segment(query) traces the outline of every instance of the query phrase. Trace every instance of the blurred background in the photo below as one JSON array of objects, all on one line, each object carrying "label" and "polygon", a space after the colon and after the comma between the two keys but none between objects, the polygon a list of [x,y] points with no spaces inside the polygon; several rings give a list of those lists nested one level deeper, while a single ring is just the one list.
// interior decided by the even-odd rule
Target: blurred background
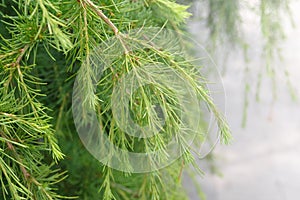
[{"label": "blurred background", "polygon": [[[226,117],[233,133],[234,139],[230,146],[218,145],[213,154],[213,169],[205,160],[198,163],[206,174],[202,177],[197,177],[207,200],[294,200],[299,198],[300,192],[300,108],[299,100],[300,94],[299,82],[300,78],[300,1],[293,1],[289,3],[294,24],[292,23],[288,13],[284,13],[280,23],[285,34],[285,39],[275,45],[281,53],[282,59],[277,55],[273,56],[270,66],[277,71],[276,75],[269,74],[265,67],[267,62],[264,53],[264,39],[260,33],[261,21],[255,10],[255,1],[248,0],[247,6],[241,8],[239,13],[241,17],[240,27],[243,31],[244,40],[248,43],[247,60],[243,48],[235,48],[225,42],[217,43],[211,52],[218,65],[220,71],[223,75],[223,82],[226,93]],[[205,29],[207,23],[199,19],[208,14],[200,2],[192,5],[194,16],[189,25],[190,31],[199,43],[207,45],[209,30]],[[199,199],[195,188],[187,181],[186,187],[190,194],[190,199]],[[248,7],[252,2],[254,10]]]}]

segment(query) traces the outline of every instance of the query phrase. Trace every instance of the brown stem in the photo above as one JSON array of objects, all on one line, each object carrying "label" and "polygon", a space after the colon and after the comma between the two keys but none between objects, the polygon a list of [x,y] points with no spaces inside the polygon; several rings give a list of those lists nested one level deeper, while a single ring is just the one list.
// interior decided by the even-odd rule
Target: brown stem
[{"label": "brown stem", "polygon": [[108,26],[112,29],[114,33],[120,41],[125,51],[125,54],[128,54],[130,50],[124,42],[122,38],[120,33],[118,29],[110,19],[104,14],[102,10],[101,10],[90,0],[84,0],[84,5],[86,4],[94,10],[94,11]]},{"label": "brown stem", "polygon": [[[0,131],[0,136],[6,139],[6,142],[9,150],[12,151],[15,157],[18,162],[20,169],[23,174],[24,177],[27,181],[32,183],[39,187],[43,185],[37,181],[27,170],[22,163],[24,163],[23,162],[16,150],[14,146],[11,142],[8,141],[9,139],[5,133]],[[49,193],[45,189],[44,187],[41,187],[42,190],[46,196],[50,199],[52,199]],[[35,197],[32,198],[36,199]]]},{"label": "brown stem", "polygon": [[26,169],[22,163],[22,160],[16,150],[12,143],[7,140],[9,140],[5,133],[4,132],[0,132],[0,136],[6,139],[6,142],[9,150],[12,151],[15,157],[19,164],[20,169],[22,172],[25,179],[28,180],[28,179],[31,175],[30,174]]},{"label": "brown stem", "polygon": [[178,178],[178,182],[180,182],[182,176],[184,165],[185,167],[185,163],[183,159],[182,162],[179,175]]},{"label": "brown stem", "polygon": [[[16,65],[19,70],[19,67],[20,63],[26,52],[29,49],[30,45],[28,44],[26,45],[21,49],[13,52],[12,52],[6,56],[10,56],[16,53],[20,53],[20,54],[17,58],[15,62],[7,64],[7,65],[4,66],[6,67],[10,66],[15,67]],[[8,89],[8,87],[13,77],[13,72],[15,71],[10,71],[10,73],[9,77],[5,83],[4,84],[5,88],[6,86],[5,93],[7,93]],[[1,59],[1,55],[0,57]]]},{"label": "brown stem", "polygon": [[20,50],[20,54],[17,59],[15,63],[14,62],[14,66],[19,66],[21,61],[24,56],[26,52],[30,46],[28,43],[27,45],[26,45],[21,49]]},{"label": "brown stem", "polygon": [[116,35],[118,35],[119,31],[118,29],[111,21],[102,11],[102,10],[99,9],[98,6],[97,6],[90,0],[83,0],[85,1],[87,5],[89,5],[100,18],[110,27],[111,27],[115,34]]}]

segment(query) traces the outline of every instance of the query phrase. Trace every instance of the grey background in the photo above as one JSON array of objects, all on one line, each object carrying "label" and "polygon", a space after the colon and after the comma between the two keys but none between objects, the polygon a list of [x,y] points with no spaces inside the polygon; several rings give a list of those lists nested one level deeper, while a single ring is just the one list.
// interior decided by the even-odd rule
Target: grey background
[{"label": "grey background", "polygon": [[[287,38],[281,45],[284,61],[275,61],[274,65],[279,73],[276,79],[277,87],[277,100],[273,100],[271,80],[265,72],[260,93],[261,97],[260,102],[256,102],[255,97],[257,75],[264,62],[261,56],[262,39],[259,33],[259,18],[247,11],[243,12],[245,36],[251,45],[249,52],[251,62],[248,65],[251,70],[249,74],[245,75],[245,64],[242,52],[227,49],[230,53],[226,63],[228,67],[223,79],[226,92],[226,115],[233,133],[234,139],[231,145],[227,146],[220,145],[215,149],[216,163],[223,176],[221,177],[215,174],[211,174],[204,161],[198,163],[206,173],[204,177],[196,177],[207,195],[207,200],[295,200],[300,198],[300,102],[300,88],[299,84],[300,78],[300,1],[292,1],[291,6],[297,28],[292,28],[288,19],[283,19]],[[241,127],[243,113],[245,80],[252,83],[249,98],[250,103],[248,111],[248,117],[246,129]],[[195,34],[197,41],[201,42],[205,41],[205,32],[201,31],[202,24],[195,20],[190,22],[191,32]],[[290,72],[290,78],[299,100],[294,101],[291,97],[286,81],[286,77],[282,73],[285,68]],[[222,60],[227,47],[220,46],[217,53],[219,60],[220,71],[222,68]],[[192,200],[200,199],[195,195],[195,190],[190,182],[185,182]]]}]

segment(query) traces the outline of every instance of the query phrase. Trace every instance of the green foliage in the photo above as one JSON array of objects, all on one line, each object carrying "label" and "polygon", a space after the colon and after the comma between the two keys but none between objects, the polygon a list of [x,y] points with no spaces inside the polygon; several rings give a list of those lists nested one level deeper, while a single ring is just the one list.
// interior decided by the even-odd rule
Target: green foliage
[{"label": "green foliage", "polygon": [[[170,70],[179,76],[179,80],[185,80],[196,94],[196,99],[204,103],[214,115],[220,131],[220,138],[223,143],[227,143],[231,140],[228,125],[210,97],[206,87],[205,77],[198,73],[199,65],[194,65],[192,56],[182,53],[187,42],[181,37],[184,32],[186,19],[191,15],[187,10],[188,6],[182,5],[170,0],[146,0],[142,1],[128,0],[105,0],[101,1],[81,0],[12,0],[4,0],[0,8],[1,17],[0,36],[0,176],[1,189],[0,199],[53,199],[74,198],[91,200],[96,199],[136,199],[153,200],[164,199],[188,199],[181,182],[181,177],[184,169],[191,165],[197,168],[191,147],[187,143],[184,136],[192,132],[196,134],[197,142],[202,142],[205,136],[203,122],[197,122],[198,129],[176,133],[186,123],[180,120],[180,102],[174,91],[167,89],[156,79],[161,74],[168,74]],[[87,151],[78,136],[72,114],[72,93],[75,77],[80,86],[80,91],[83,98],[80,106],[95,111],[103,134],[109,138],[110,142],[122,149],[132,152],[150,152],[160,150],[159,160],[168,160],[167,144],[172,137],[180,144],[178,151],[183,155],[170,165],[160,170],[135,174],[129,169],[133,168],[126,156],[117,158],[124,161],[124,166],[128,171],[122,172],[102,164]],[[148,138],[128,136],[118,125],[116,118],[113,114],[112,95],[122,76],[134,72],[129,85],[137,84],[138,88],[129,98],[130,116],[136,124],[161,129],[160,134]],[[208,21],[212,37],[216,38],[219,33],[225,33],[230,41],[235,41],[238,36],[238,1],[221,1],[211,0],[209,5],[210,11]],[[110,61],[104,70],[100,80],[95,79],[97,74],[93,66],[95,48],[99,48],[97,58]],[[262,12],[266,17],[262,19],[263,32],[267,38],[275,39],[281,35],[270,35],[269,29],[279,25],[268,25],[272,22],[262,4]],[[143,35],[129,35],[133,29],[142,31],[158,26],[157,32],[148,39]],[[178,93],[184,96],[189,93],[175,81],[174,87]],[[124,96],[127,91],[125,86],[120,83],[118,95]],[[161,125],[162,117],[159,112],[165,113],[165,124]],[[172,78],[165,75],[166,82],[172,85]],[[141,67],[149,64],[160,68],[145,68]],[[163,29],[173,30],[174,35],[170,32],[164,35]],[[114,149],[110,149],[108,156],[114,157]],[[120,113],[121,119],[128,119],[127,115]],[[81,126],[87,126],[87,121],[82,119]],[[160,112],[154,105],[161,104]],[[158,45],[164,45],[168,48],[160,49]],[[157,162],[149,160],[151,167]],[[116,39],[116,43],[110,43],[112,38]]]},{"label": "green foliage", "polygon": [[[154,46],[145,46],[146,50],[129,53],[125,46],[129,42],[136,43],[135,38],[128,40],[124,34],[134,28],[149,27],[159,27],[173,29],[179,33],[185,20],[191,15],[186,11],[187,7],[168,0],[142,1],[94,1],[87,0],[47,1],[14,0],[16,1],[4,1],[1,11],[2,15],[0,57],[1,76],[0,91],[0,131],[1,145],[0,160],[2,193],[0,199],[60,199],[72,196],[82,199],[187,199],[180,181],[183,167],[194,161],[191,151],[186,145],[182,135],[174,135],[179,126],[178,103],[173,93],[163,88],[158,81],[146,86],[139,85],[139,88],[130,99],[133,118],[137,124],[155,126],[160,119],[154,110],[148,108],[155,104],[162,104],[167,116],[166,126],[163,133],[153,138],[141,140],[126,136],[126,133],[118,128],[112,115],[111,100],[112,87],[117,83],[115,78],[136,69],[141,69],[142,64],[149,63],[155,64],[162,63],[171,66],[183,77],[187,79],[198,94],[198,98],[205,102],[216,117],[225,143],[230,139],[228,127],[214,105],[203,85],[198,85],[197,80],[203,78],[194,72],[198,69],[182,55],[177,55],[167,49],[161,51]],[[184,153],[180,159],[164,169],[151,172],[136,174],[120,172],[101,164],[90,155],[79,140],[73,121],[71,110],[72,91],[75,75],[80,82],[85,99],[84,104],[98,112],[98,118],[103,126],[103,134],[107,134],[112,142],[124,149],[137,152],[164,149],[169,138],[176,136]],[[96,45],[111,38],[115,34],[127,54],[114,59],[112,65],[105,72],[105,76],[99,81],[96,94],[93,88],[94,72],[90,64],[91,54]],[[148,70],[140,72],[154,78],[157,74],[151,74]],[[136,74],[137,81],[142,74]],[[167,70],[162,68],[157,73]],[[169,156],[161,154],[161,158]],[[173,47],[180,46],[178,42]]]}]

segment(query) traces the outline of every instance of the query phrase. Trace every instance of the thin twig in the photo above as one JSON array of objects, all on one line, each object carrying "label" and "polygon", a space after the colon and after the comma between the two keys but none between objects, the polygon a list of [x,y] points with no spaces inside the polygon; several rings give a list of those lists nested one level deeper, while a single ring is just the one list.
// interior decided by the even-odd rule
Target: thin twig
[{"label": "thin twig", "polygon": [[[20,81],[25,85],[26,85],[24,81],[22,72],[20,67],[20,63],[24,56],[27,50],[29,49],[30,45],[31,44],[27,44],[21,49],[20,50],[20,54],[17,59],[12,65],[12,66],[16,67],[20,78]],[[37,116],[37,111],[35,107],[36,106],[33,106],[31,98],[28,91],[27,87],[24,87],[24,89],[29,100],[31,104],[31,106],[33,110],[35,115]]]},{"label": "thin twig", "polygon": [[183,172],[183,167],[184,169],[185,163],[183,159],[182,162],[179,174],[178,178],[178,182],[180,182]]},{"label": "thin twig", "polygon": [[20,54],[17,59],[15,63],[14,62],[14,66],[19,66],[21,61],[25,54],[28,49],[29,49],[30,45],[29,44],[25,45],[21,50],[20,48]]},{"label": "thin twig", "polygon": [[[39,187],[43,185],[37,181],[27,170],[24,166],[23,163],[23,162],[16,150],[14,146],[11,142],[8,141],[9,139],[6,135],[5,133],[0,131],[0,136],[6,139],[6,142],[9,150],[12,151],[17,161],[18,161],[21,172],[22,172],[25,179],[26,180],[33,183],[34,184]],[[50,195],[45,189],[44,187],[41,187],[42,190],[46,196],[50,199],[52,199]]]},{"label": "thin twig", "polygon": [[[20,55],[19,55],[14,63],[13,62],[11,66],[16,67],[17,69],[22,82],[23,82],[23,78],[20,67],[20,63],[24,56],[27,50],[29,49],[30,45],[28,44],[26,44],[23,48],[18,51],[20,51]],[[6,82],[7,86],[8,86],[8,85],[12,79],[13,72],[11,72],[10,76],[7,83]]]},{"label": "thin twig", "polygon": [[[19,66],[21,61],[25,54],[28,49],[29,49],[30,45],[28,44],[27,44],[22,48],[17,51],[21,54],[17,57],[17,58],[15,62],[7,64],[4,66],[5,68],[10,66],[15,67],[15,66]],[[13,55],[12,53],[11,55]]]},{"label": "thin twig", "polygon": [[101,10],[90,0],[84,0],[85,5],[86,4],[94,10],[94,11],[108,26],[112,29],[114,33],[120,41],[125,51],[125,54],[128,54],[130,51],[126,44],[124,42],[118,29],[110,19],[104,14],[102,10]]},{"label": "thin twig", "polygon": [[118,29],[111,21],[102,11],[102,10],[99,9],[98,6],[97,6],[90,0],[84,0],[94,11],[110,28],[111,26],[111,28],[115,34],[116,35],[120,34]]},{"label": "thin twig", "polygon": [[1,136],[6,139],[6,144],[7,142],[8,149],[12,151],[16,158],[16,159],[20,165],[19,164],[20,169],[22,172],[25,179],[28,180],[28,179],[31,175],[30,174],[26,169],[22,163],[22,160],[16,150],[12,143],[8,141],[9,139],[4,132],[0,132],[0,136]]}]

